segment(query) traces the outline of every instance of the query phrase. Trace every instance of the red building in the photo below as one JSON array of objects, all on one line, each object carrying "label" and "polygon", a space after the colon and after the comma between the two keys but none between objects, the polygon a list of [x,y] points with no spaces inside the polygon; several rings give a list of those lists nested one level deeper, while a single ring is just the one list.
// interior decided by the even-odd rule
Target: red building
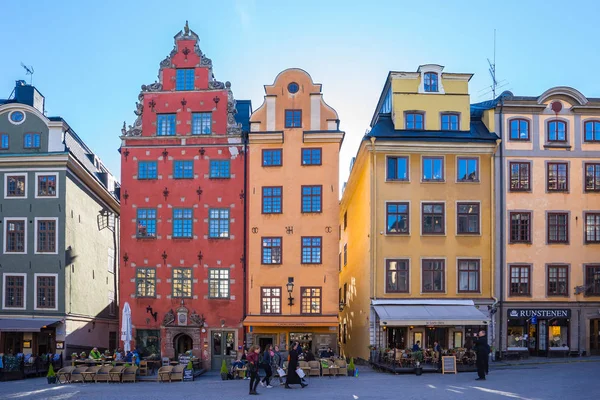
[{"label": "red building", "polygon": [[223,358],[232,358],[243,345],[244,283],[244,220],[245,142],[241,124],[235,119],[242,120],[245,127],[251,111],[249,101],[236,103],[229,84],[214,80],[212,61],[201,52],[197,35],[185,25],[185,29],[176,35],[174,50],[160,63],[159,81],[142,87],[135,112],[137,119],[132,127],[123,126],[121,147],[122,201],[121,236],[120,305],[130,304],[133,329],[132,349],[136,347],[143,357],[152,353],[173,358],[190,349],[203,363],[205,368],[219,368]]}]

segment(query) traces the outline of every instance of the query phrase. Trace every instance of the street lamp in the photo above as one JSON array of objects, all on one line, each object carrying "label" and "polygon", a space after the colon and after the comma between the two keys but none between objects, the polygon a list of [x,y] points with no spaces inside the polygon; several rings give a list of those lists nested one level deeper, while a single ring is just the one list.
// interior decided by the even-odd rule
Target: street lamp
[{"label": "street lamp", "polygon": [[294,298],[292,296],[294,285],[293,280],[295,279],[292,277],[288,277],[288,282],[286,286],[288,293],[289,297],[288,298],[288,304],[290,307],[293,306],[294,302]]}]

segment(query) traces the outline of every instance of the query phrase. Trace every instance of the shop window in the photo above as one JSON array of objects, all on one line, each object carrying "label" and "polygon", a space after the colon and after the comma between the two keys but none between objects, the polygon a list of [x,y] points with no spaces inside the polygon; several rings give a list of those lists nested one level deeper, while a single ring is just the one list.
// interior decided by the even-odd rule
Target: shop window
[{"label": "shop window", "polygon": [[531,187],[531,179],[530,170],[531,164],[528,162],[509,162],[510,176],[510,191],[529,191]]},{"label": "shop window", "polygon": [[117,343],[117,332],[109,332],[109,348],[110,350],[115,349],[117,349],[118,344]]},{"label": "shop window", "polygon": [[568,192],[569,184],[569,178],[568,163],[547,163],[547,174],[546,178],[547,184],[547,191],[552,192]]},{"label": "shop window", "polygon": [[305,351],[310,350],[312,351],[313,337],[313,333],[303,332],[291,332],[289,336],[290,343],[289,344],[289,349],[293,343],[298,342],[301,348]]},{"label": "shop window", "polygon": [[[569,330],[568,326],[560,326],[552,325],[548,327],[549,345],[550,349],[557,348],[568,348],[568,342],[569,344],[568,335],[568,330]],[[566,321],[564,324],[568,324]]]},{"label": "shop window", "polygon": [[454,332],[453,344],[454,348],[462,348],[463,344],[463,332],[457,331]]},{"label": "shop window", "polygon": [[155,355],[160,356],[160,330],[135,329],[136,333],[135,339],[136,349],[142,357],[146,357],[151,355]]},{"label": "shop window", "polygon": [[[508,323],[507,344],[508,348],[526,348],[525,325],[524,321],[514,320],[509,320]],[[510,326],[517,324],[519,326]]]},{"label": "shop window", "polygon": [[409,234],[409,203],[405,202],[401,203],[387,203],[386,208],[386,234]]}]

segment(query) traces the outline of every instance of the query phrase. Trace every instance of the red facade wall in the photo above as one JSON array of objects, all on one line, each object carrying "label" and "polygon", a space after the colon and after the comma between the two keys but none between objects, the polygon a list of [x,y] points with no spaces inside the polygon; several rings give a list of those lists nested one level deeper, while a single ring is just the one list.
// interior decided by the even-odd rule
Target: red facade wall
[{"label": "red facade wall", "polygon": [[[231,101],[231,92],[221,83],[218,90],[209,89],[212,72],[209,66],[202,65],[202,59],[194,50],[196,41],[176,38],[176,53],[171,55],[171,67],[165,67],[161,64],[162,90],[142,91],[140,99],[143,106],[141,135],[133,136],[129,130],[122,138],[121,189],[121,234],[120,303],[122,307],[127,301],[132,309],[133,338],[139,329],[160,330],[162,356],[175,357],[177,352],[173,347],[173,338],[179,333],[185,333],[193,339],[193,353],[204,361],[206,367],[210,365],[212,330],[234,330],[236,334],[236,349],[243,344],[243,301],[244,211],[244,155],[240,134],[228,132],[228,94]],[[230,209],[229,239],[209,239],[209,211],[212,207]],[[229,299],[209,299],[208,271],[212,268],[229,269]],[[173,239],[173,208],[193,209],[192,239]],[[192,298],[173,298],[172,268],[192,268]],[[137,238],[137,212],[138,208],[157,209],[156,238]],[[156,297],[136,297],[136,272],[139,268],[156,268]],[[212,112],[212,135],[191,135],[193,112]],[[158,113],[175,113],[177,122],[175,136],[156,136],[156,122]],[[176,68],[195,68],[194,91],[175,91]],[[210,159],[230,159],[230,179],[210,179],[209,174]],[[193,160],[194,179],[173,179],[175,160]],[[137,179],[139,161],[157,161],[158,179],[146,180]],[[180,327],[177,320],[173,323],[166,323],[165,318],[171,309],[175,314],[183,306],[187,310],[188,322]],[[193,312],[205,318],[204,327],[189,320]],[[186,57],[182,52],[185,48],[190,50]],[[156,313],[156,322],[149,309]]]}]

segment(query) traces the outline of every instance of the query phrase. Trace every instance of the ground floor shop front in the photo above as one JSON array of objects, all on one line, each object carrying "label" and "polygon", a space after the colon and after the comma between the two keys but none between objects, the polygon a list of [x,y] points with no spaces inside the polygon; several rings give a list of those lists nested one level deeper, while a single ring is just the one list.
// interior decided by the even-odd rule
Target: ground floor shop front
[{"label": "ground floor shop front", "polygon": [[590,303],[586,304],[571,302],[569,303],[505,303],[500,309],[502,320],[500,327],[501,331],[498,336],[501,342],[502,350],[504,355],[516,354],[538,356],[569,356],[600,355],[600,303]]},{"label": "ground floor shop front", "polygon": [[263,318],[259,316],[248,316],[244,322],[246,329],[246,347],[248,348],[253,345],[258,345],[263,349],[269,345],[277,345],[283,351],[289,351],[291,343],[299,342],[305,352],[311,351],[314,355],[318,356],[322,351],[330,347],[337,355],[338,341],[338,321],[337,316],[309,317],[300,316],[290,317],[279,317]]}]

